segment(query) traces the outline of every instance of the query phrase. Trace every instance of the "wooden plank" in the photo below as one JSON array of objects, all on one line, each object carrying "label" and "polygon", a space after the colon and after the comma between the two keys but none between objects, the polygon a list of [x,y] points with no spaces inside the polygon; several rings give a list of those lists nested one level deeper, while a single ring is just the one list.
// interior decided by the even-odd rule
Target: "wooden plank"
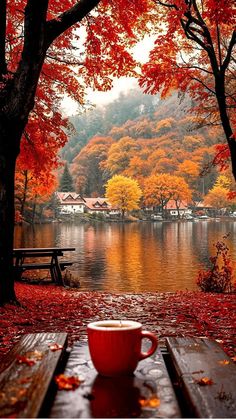
[{"label": "wooden plank", "polygon": [[[38,416],[46,394],[54,373],[62,356],[67,344],[67,333],[38,333],[36,334],[30,334],[23,336],[19,343],[4,357],[0,367],[0,417],[29,418],[34,418]],[[38,359],[34,365],[28,365],[24,363],[19,363],[18,356],[32,357]],[[63,350],[51,351],[49,345],[55,342],[63,346]]]},{"label": "wooden plank", "polygon": [[[208,339],[194,338],[180,338],[170,337],[166,339],[167,347],[173,362],[173,366],[180,380],[184,396],[185,396],[191,413],[196,417],[202,417],[206,418],[213,417],[221,418],[219,417],[229,418],[236,417],[236,367],[231,360],[225,353],[217,343]],[[207,376],[213,383],[210,385],[203,385],[198,381]]]},{"label": "wooden plank", "polygon": [[50,269],[53,265],[54,264],[49,262],[47,263],[43,263],[45,262],[40,263],[41,262],[37,263],[24,263],[21,265],[13,267],[17,270],[21,270],[23,271],[28,270],[45,269]]},{"label": "wooden plank", "polygon": [[77,250],[73,247],[52,247],[50,248],[17,248],[13,249],[13,254],[16,255],[19,253],[24,254],[28,252],[33,253],[42,252],[46,252],[69,251],[73,251]]},{"label": "wooden plank", "polygon": [[21,259],[33,258],[44,257],[50,258],[53,256],[61,256],[63,255],[63,251],[61,250],[56,251],[58,252],[52,251],[48,251],[40,252],[42,251],[32,252],[23,252],[13,256],[16,258]]},{"label": "wooden plank", "polygon": [[[73,348],[68,360],[64,373],[70,375],[75,375],[85,380],[81,384],[79,388],[73,391],[61,391],[57,393],[52,409],[48,413],[48,417],[67,418],[89,418],[100,417],[104,418],[115,417],[167,418],[180,417],[180,411],[170,379],[162,356],[159,349],[152,357],[140,362],[134,374],[135,375],[113,378],[99,376],[95,370],[91,361],[87,344],[83,344],[77,343]],[[142,406],[142,401],[150,399],[152,396],[157,400],[157,407],[146,406]]]}]

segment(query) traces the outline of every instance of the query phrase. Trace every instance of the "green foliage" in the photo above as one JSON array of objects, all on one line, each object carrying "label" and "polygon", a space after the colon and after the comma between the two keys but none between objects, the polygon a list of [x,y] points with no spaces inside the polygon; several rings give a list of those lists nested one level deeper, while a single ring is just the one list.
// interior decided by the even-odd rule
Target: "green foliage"
[{"label": "green foliage", "polygon": [[73,179],[69,171],[68,166],[66,163],[64,170],[64,171],[60,180],[60,183],[59,188],[60,192],[72,192],[75,190],[73,184]]}]

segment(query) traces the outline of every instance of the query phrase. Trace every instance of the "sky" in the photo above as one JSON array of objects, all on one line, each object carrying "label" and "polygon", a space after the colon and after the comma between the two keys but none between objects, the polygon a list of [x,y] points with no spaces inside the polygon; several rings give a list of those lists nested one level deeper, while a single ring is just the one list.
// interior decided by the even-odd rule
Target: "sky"
[{"label": "sky", "polygon": [[[130,78],[122,77],[118,79],[114,79],[113,88],[109,91],[104,92],[94,91],[91,89],[87,89],[87,98],[91,104],[96,105],[105,105],[113,101],[119,97],[120,93],[125,93],[130,90],[138,86],[137,80],[134,78]],[[148,59],[149,53],[154,43],[154,39],[148,36],[147,36],[133,48],[133,55],[136,60],[145,63]],[[68,116],[70,116],[79,112],[79,108],[76,102],[69,97],[65,97],[62,102],[62,108],[64,113]]]}]

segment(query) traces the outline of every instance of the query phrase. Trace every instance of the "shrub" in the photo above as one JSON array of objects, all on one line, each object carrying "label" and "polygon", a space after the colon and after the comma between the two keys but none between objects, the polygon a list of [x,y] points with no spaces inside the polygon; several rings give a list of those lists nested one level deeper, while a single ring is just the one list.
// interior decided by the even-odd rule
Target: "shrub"
[{"label": "shrub", "polygon": [[[203,270],[199,271],[197,280],[197,284],[200,289],[205,292],[210,292],[221,293],[232,292],[235,285],[233,285],[233,271],[231,258],[229,254],[229,249],[225,242],[223,241],[218,241],[215,245],[216,251],[216,255],[209,258],[212,266],[209,270]],[[223,239],[227,238],[229,234],[223,237]]]}]

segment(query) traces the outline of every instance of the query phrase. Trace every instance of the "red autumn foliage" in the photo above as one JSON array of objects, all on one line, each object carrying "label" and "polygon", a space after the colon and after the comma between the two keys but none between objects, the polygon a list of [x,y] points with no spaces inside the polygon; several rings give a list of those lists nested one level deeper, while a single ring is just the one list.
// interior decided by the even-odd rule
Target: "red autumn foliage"
[{"label": "red autumn foliage", "polygon": [[[215,245],[216,251],[216,255],[209,258],[212,266],[209,270],[201,270],[198,275],[197,284],[202,291],[207,292],[216,292],[221,293],[228,292],[232,292],[235,285],[233,282],[233,271],[232,262],[231,258],[229,254],[229,249],[226,243],[222,240],[223,241],[218,241]],[[227,239],[227,236],[224,236],[223,239]]]},{"label": "red autumn foliage", "polygon": [[81,382],[78,377],[72,376],[67,376],[63,374],[59,374],[59,375],[55,377],[55,381],[59,390],[74,390],[80,386]]},{"label": "red autumn foliage", "polygon": [[202,379],[197,380],[197,382],[200,386],[204,386],[211,385],[213,384],[213,380],[211,378],[205,377],[200,378]]},{"label": "red autumn foliage", "polygon": [[19,364],[23,364],[22,363],[27,365],[30,366],[34,365],[37,362],[34,359],[26,357],[27,356],[17,356],[17,360]]},{"label": "red autumn foliage", "polygon": [[69,336],[69,346],[75,341],[86,341],[86,323],[96,320],[112,318],[138,320],[143,324],[145,328],[152,331],[158,335],[162,344],[165,336],[205,336],[219,341],[225,351],[233,358],[236,354],[235,350],[236,344],[235,334],[236,314],[236,304],[235,295],[229,294],[219,294],[196,292],[161,293],[125,294],[112,294],[100,292],[81,292],[73,290],[68,290],[49,285],[29,285],[17,283],[16,288],[17,296],[22,303],[22,308],[10,304],[0,308],[0,358],[26,333],[49,332],[67,332]]}]

